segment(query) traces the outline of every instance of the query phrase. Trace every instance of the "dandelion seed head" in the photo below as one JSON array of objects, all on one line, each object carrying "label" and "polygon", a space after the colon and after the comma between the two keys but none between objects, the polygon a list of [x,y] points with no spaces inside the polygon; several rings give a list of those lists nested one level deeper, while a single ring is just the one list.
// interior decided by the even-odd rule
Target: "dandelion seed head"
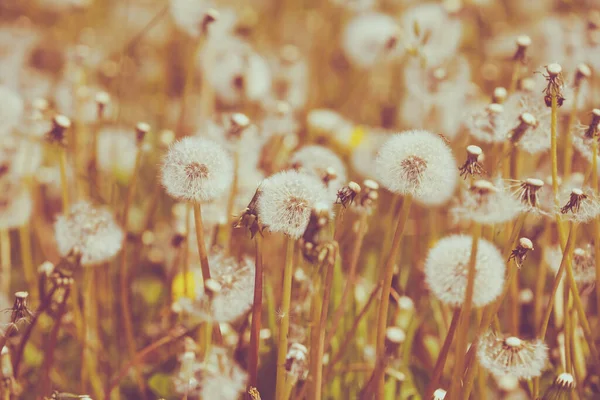
[{"label": "dandelion seed head", "polygon": [[[472,237],[464,235],[451,235],[442,239],[430,250],[425,263],[425,279],[432,293],[441,301],[455,307],[463,305],[467,283],[468,268],[472,243]],[[505,263],[498,249],[492,243],[480,238],[475,263],[475,280],[473,298],[473,303],[477,308],[488,304],[495,300],[500,294],[504,283]]]},{"label": "dandelion seed head", "polygon": [[0,85],[0,104],[3,104],[0,108],[0,137],[11,133],[16,126],[20,123],[24,113],[24,102],[20,95],[6,86]]},{"label": "dandelion seed head", "polygon": [[342,46],[345,55],[351,63],[361,68],[367,68],[390,57],[400,54],[401,49],[398,45],[398,37],[399,29],[397,23],[391,16],[380,13],[371,12],[358,15],[351,19],[344,29],[342,39]]},{"label": "dandelion seed head", "polygon": [[290,162],[293,168],[314,176],[322,180],[328,175],[328,168],[332,168],[335,173],[335,178],[326,182],[327,189],[334,199],[337,195],[338,190],[342,188],[347,181],[346,166],[339,156],[331,150],[323,146],[315,145],[310,145],[303,147],[292,155]]},{"label": "dandelion seed head", "polygon": [[70,254],[74,249],[78,249],[81,254],[81,265],[86,266],[96,265],[110,260],[121,250],[124,234],[122,230],[116,222],[111,212],[107,209],[93,206],[85,201],[81,201],[72,205],[67,214],[63,214],[58,217],[54,225],[55,237],[59,253],[63,256]]},{"label": "dandelion seed head", "polygon": [[479,141],[483,143],[501,143],[506,139],[508,133],[511,128],[505,114],[503,105],[496,103],[492,103],[482,107],[477,105],[465,119],[465,125],[471,136]]},{"label": "dandelion seed head", "polygon": [[197,137],[186,137],[172,145],[163,160],[161,181],[168,194],[179,200],[203,202],[212,200],[224,194],[230,186],[233,179],[233,163],[230,157],[222,147],[213,141]]},{"label": "dandelion seed head", "polygon": [[427,131],[419,130],[413,130],[394,135],[383,144],[376,159],[376,173],[381,184],[393,193],[405,195],[410,194],[414,196],[417,201],[425,205],[432,206],[440,205],[448,201],[453,194],[458,180],[458,171],[455,159],[450,149],[440,137]]},{"label": "dandelion seed head", "polygon": [[486,225],[490,225],[500,223],[507,222],[515,218],[524,208],[520,200],[511,195],[504,187],[500,180],[496,186],[487,180],[479,180],[474,182],[472,187],[462,191],[459,201],[456,202],[450,211],[456,222],[461,221],[471,221]]},{"label": "dandelion seed head", "polygon": [[540,376],[548,359],[548,348],[542,341],[538,340],[528,341],[512,336],[506,337],[497,335],[493,333],[488,333],[480,339],[477,355],[481,366],[493,374],[498,376],[507,375],[511,375],[520,379],[530,379],[534,377]]},{"label": "dandelion seed head", "polygon": [[[589,243],[583,246],[575,248],[573,252],[572,263],[573,274],[575,281],[579,284],[591,284],[595,282],[596,276],[596,272],[595,253],[594,246]],[[556,245],[552,246],[546,246],[544,249],[543,256],[544,260],[548,265],[554,274],[558,273],[563,254],[560,245]]]},{"label": "dandelion seed head", "polygon": [[600,214],[600,199],[588,189],[584,190],[580,188],[572,188],[568,199],[560,209],[560,212],[565,219],[578,223],[585,223],[589,222],[595,218]]},{"label": "dandelion seed head", "polygon": [[264,225],[274,232],[282,232],[296,239],[302,236],[308,224],[312,208],[316,203],[321,201],[329,203],[330,196],[321,181],[313,176],[291,170],[278,173],[264,180],[262,186],[262,192],[258,202],[258,215]]},{"label": "dandelion seed head", "polygon": [[247,373],[242,370],[230,357],[225,354],[225,349],[219,348],[213,348],[201,372],[200,387],[199,396],[203,399],[210,399],[235,400],[239,399],[241,393],[245,392],[248,378]]}]

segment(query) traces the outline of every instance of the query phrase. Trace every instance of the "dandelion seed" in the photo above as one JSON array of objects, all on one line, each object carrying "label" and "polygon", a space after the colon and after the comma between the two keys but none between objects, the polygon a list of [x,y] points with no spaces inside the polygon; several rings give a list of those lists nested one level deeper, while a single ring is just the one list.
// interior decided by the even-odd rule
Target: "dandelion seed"
[{"label": "dandelion seed", "polygon": [[187,137],[173,144],[163,160],[161,180],[168,194],[177,199],[188,201],[204,202],[213,200],[224,194],[230,186],[233,179],[233,162],[229,156],[222,147],[213,141],[196,137]]},{"label": "dandelion seed", "polygon": [[104,208],[97,208],[86,202],[80,202],[71,206],[67,214],[60,215],[54,225],[55,237],[59,253],[63,256],[69,255],[77,248],[81,255],[81,265],[88,266],[100,264],[111,259],[121,250],[124,234],[109,210]]},{"label": "dandelion seed", "polygon": [[[458,307],[464,302],[467,283],[467,277],[472,241],[472,237],[464,235],[451,235],[440,240],[429,252],[425,264],[425,280],[433,294],[442,302],[454,307]],[[481,239],[479,243],[475,264],[475,274],[473,298],[473,304],[477,307],[481,307],[494,301],[501,294],[504,283],[505,263],[498,249],[491,242]]]},{"label": "dandelion seed", "polygon": [[413,130],[394,135],[384,143],[379,152],[376,162],[376,170],[380,183],[393,193],[404,195],[413,195],[417,201],[425,205],[432,206],[441,205],[451,198],[456,186],[458,175],[456,162],[448,146],[440,137],[430,132],[419,130]]},{"label": "dandelion seed", "polygon": [[258,200],[258,215],[263,225],[273,232],[281,232],[297,239],[303,234],[309,221],[311,210],[317,202],[330,203],[326,200],[330,198],[323,184],[316,177],[294,171],[285,171],[276,174],[263,181],[261,195]]},{"label": "dandelion seed", "polygon": [[538,340],[529,341],[523,340],[513,336],[506,337],[497,335],[493,333],[489,333],[481,338],[477,354],[480,365],[493,374],[498,376],[507,375],[511,375],[521,379],[530,379],[534,377],[540,376],[548,359],[548,348],[544,343]]}]

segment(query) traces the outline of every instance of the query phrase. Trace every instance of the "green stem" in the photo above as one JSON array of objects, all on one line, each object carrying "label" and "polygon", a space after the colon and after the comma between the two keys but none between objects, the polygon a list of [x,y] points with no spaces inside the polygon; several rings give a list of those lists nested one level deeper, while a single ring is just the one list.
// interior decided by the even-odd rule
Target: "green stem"
[{"label": "green stem", "polygon": [[[413,199],[411,195],[406,195],[402,204],[402,208],[400,212],[391,250],[389,254],[383,272],[383,283],[378,315],[377,325],[376,360],[380,360],[383,357],[385,349],[385,334],[387,323],[387,319],[389,304],[389,299],[394,271],[394,267],[400,251],[400,247],[404,234],[406,223],[408,219],[411,206]],[[384,384],[385,374],[381,374],[377,384],[377,398],[382,399],[384,395]]]},{"label": "green stem", "polygon": [[261,319],[262,313],[263,287],[263,276],[262,245],[262,238],[260,234],[255,237],[255,248],[256,252],[255,265],[255,274],[254,297],[252,312],[252,318],[250,344],[249,365],[249,387],[257,387],[258,371],[258,364],[260,340]]},{"label": "green stem", "polygon": [[288,335],[290,318],[289,317],[292,287],[293,265],[295,241],[291,237],[286,237],[286,258],[283,277],[281,308],[280,311],[282,315],[280,323],[279,332],[277,367],[276,390],[276,400],[283,400],[286,377],[285,362],[288,349]]}]

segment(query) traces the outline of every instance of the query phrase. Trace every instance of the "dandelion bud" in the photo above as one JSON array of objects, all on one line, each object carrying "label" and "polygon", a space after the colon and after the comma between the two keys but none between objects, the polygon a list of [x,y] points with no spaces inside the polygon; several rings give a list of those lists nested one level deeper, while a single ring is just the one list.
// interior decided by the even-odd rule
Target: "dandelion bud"
[{"label": "dandelion bud", "polygon": [[[425,279],[431,291],[440,301],[454,307],[460,306],[464,301],[467,282],[468,267],[471,254],[472,237],[464,235],[451,235],[442,239],[430,250],[425,263]],[[495,300],[501,293],[504,285],[505,263],[498,249],[490,242],[480,239],[475,260],[475,276],[473,298],[473,303],[475,307],[485,306]]]},{"label": "dandelion bud", "polygon": [[528,113],[522,113],[519,117],[519,124],[513,129],[509,135],[510,142],[516,143],[520,140],[528,129],[537,125],[537,120],[532,114]]},{"label": "dandelion bud", "polygon": [[532,241],[529,239],[524,237],[519,239],[519,242],[516,248],[512,250],[510,257],[509,255],[509,261],[514,259],[518,267],[521,267],[527,256],[528,252],[534,249]]},{"label": "dandelion bud", "polygon": [[356,182],[350,181],[348,185],[338,190],[337,195],[336,204],[341,204],[345,208],[353,203],[355,198],[361,191],[361,187]]},{"label": "dandelion bud", "polygon": [[142,141],[147,133],[150,131],[150,125],[144,122],[140,122],[136,124],[136,129],[135,127],[136,132],[136,136],[138,143]]},{"label": "dandelion bud", "polygon": [[11,323],[16,324],[22,320],[26,320],[34,315],[32,313],[28,308],[27,299],[29,295],[27,291],[20,291],[15,293],[15,298],[12,309],[11,318],[10,317]]},{"label": "dandelion bud", "polygon": [[480,343],[477,355],[481,366],[490,372],[496,375],[511,375],[521,379],[530,379],[534,377],[540,376],[548,359],[548,348],[541,340],[526,341],[513,336],[508,337],[498,336],[493,333],[489,333],[480,339]]},{"label": "dandelion bud", "polygon": [[233,178],[233,163],[230,157],[222,147],[213,141],[196,137],[186,137],[172,145],[163,160],[161,181],[168,194],[177,199],[182,200],[202,202],[214,200],[225,193],[230,186]]},{"label": "dandelion bud", "polygon": [[261,195],[258,199],[258,214],[263,225],[268,227],[272,232],[281,232],[297,239],[304,233],[308,224],[313,206],[320,201],[327,201],[328,195],[322,183],[316,177],[294,171],[283,171],[270,177],[263,182]]},{"label": "dandelion bud", "polygon": [[443,389],[439,388],[435,390],[432,397],[432,400],[445,400],[447,392]]},{"label": "dandelion bud", "polygon": [[494,90],[492,98],[492,104],[496,103],[496,104],[500,105],[506,100],[507,94],[507,90],[503,87],[496,87]]},{"label": "dandelion bud", "polygon": [[307,348],[303,345],[299,343],[292,343],[290,347],[286,356],[285,367],[286,370],[291,377],[297,381],[301,381],[307,378],[308,372],[308,352]]},{"label": "dandelion bud", "polygon": [[111,259],[121,250],[124,234],[116,222],[111,212],[105,208],[96,208],[86,202],[80,202],[71,206],[69,212],[58,217],[54,225],[55,237],[59,252],[63,257],[76,251],[81,256],[81,265],[88,266],[100,264]]},{"label": "dandelion bud", "polygon": [[393,357],[397,352],[401,344],[405,341],[406,337],[405,331],[398,327],[389,327],[386,329],[385,342],[385,346],[386,352],[388,356]]},{"label": "dandelion bud", "polygon": [[382,185],[394,193],[403,195],[412,194],[417,201],[425,205],[432,206],[441,205],[451,198],[456,186],[458,176],[456,162],[449,147],[440,136],[423,130],[413,130],[397,134],[388,139],[381,148],[376,160],[376,172]]},{"label": "dandelion bud", "polygon": [[573,85],[575,88],[580,87],[583,80],[588,78],[591,77],[592,72],[590,68],[587,64],[582,64],[577,65],[577,69],[575,75],[575,79]]},{"label": "dandelion bud", "polygon": [[483,154],[482,149],[478,146],[473,145],[469,145],[467,148],[467,158],[464,164],[459,168],[460,176],[462,176],[466,179],[468,177],[475,175],[481,175],[485,172],[483,166],[479,163],[479,159]]},{"label": "dandelion bud", "polygon": [[531,39],[530,37],[526,35],[522,35],[517,38],[516,43],[517,45],[517,49],[513,57],[513,60],[516,61],[523,63],[525,62],[525,56],[526,50],[531,44]]},{"label": "dandelion bud", "polygon": [[65,131],[70,128],[71,122],[69,118],[63,115],[56,115],[53,119],[52,123],[52,127],[50,131],[49,131],[47,135],[47,139],[52,143],[65,144]]},{"label": "dandelion bud", "polygon": [[541,399],[542,400],[567,400],[571,398],[573,391],[575,387],[575,382],[574,378],[571,374],[567,373],[560,373],[554,381],[547,390]]},{"label": "dandelion bud", "polygon": [[592,114],[592,118],[590,123],[588,127],[585,132],[585,137],[589,139],[593,138],[598,135],[599,126],[600,122],[600,109],[593,109]]}]

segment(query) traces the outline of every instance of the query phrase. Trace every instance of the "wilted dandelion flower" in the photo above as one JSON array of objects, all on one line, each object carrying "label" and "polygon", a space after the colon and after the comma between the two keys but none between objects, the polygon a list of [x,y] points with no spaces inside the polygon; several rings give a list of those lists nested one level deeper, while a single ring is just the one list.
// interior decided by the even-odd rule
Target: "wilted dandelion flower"
[{"label": "wilted dandelion flower", "polygon": [[22,99],[19,94],[5,86],[0,85],[0,136],[8,134],[19,124],[22,118],[24,110],[24,104]]},{"label": "wilted dandelion flower", "polygon": [[105,173],[114,175],[120,181],[127,182],[133,173],[138,147],[135,134],[133,130],[118,128],[106,128],[98,132],[97,143],[97,156],[98,166],[101,171]]},{"label": "wilted dandelion flower", "polygon": [[264,180],[261,187],[262,191],[258,201],[258,215],[264,225],[274,232],[282,232],[296,239],[302,236],[308,223],[313,206],[318,202],[326,201],[329,197],[325,187],[320,180],[310,175],[290,170],[278,173]]},{"label": "wilted dandelion flower", "polygon": [[391,16],[385,14],[372,12],[358,15],[348,22],[343,32],[342,45],[345,54],[351,63],[361,68],[367,68],[392,56],[397,56],[401,54],[400,50],[403,49],[399,45],[399,29],[397,23]]},{"label": "wilted dandelion flower", "polygon": [[524,210],[524,206],[519,199],[514,197],[501,186],[497,187],[488,181],[483,180],[479,180],[474,182],[470,188],[464,189],[459,200],[450,211],[457,222],[471,221],[486,225],[507,222],[515,218],[518,214]]},{"label": "wilted dandelion flower", "polygon": [[[595,256],[594,245],[588,244],[582,247],[578,247],[573,250],[572,261],[572,268],[575,281],[580,284],[589,284],[594,283],[596,278]],[[544,260],[555,274],[558,272],[562,258],[563,253],[559,245],[547,246],[544,250]]]},{"label": "wilted dandelion flower", "polygon": [[589,190],[584,190],[577,188],[573,188],[567,201],[560,203],[564,205],[560,209],[560,213],[568,220],[579,223],[586,223],[597,217],[600,213],[600,201],[596,195]]},{"label": "wilted dandelion flower", "polygon": [[292,168],[311,175],[323,180],[329,175],[328,170],[331,168],[335,175],[331,180],[324,182],[332,196],[336,195],[338,190],[347,182],[346,168],[343,162],[338,155],[326,147],[317,145],[309,145],[301,148],[292,155],[290,161]]},{"label": "wilted dandelion flower", "polygon": [[413,195],[418,202],[430,206],[440,205],[446,202],[453,195],[458,179],[458,170],[456,161],[450,149],[441,137],[425,130],[413,130],[394,135],[383,144],[376,159],[376,172],[380,183],[393,193],[404,195]]},{"label": "wilted dandelion flower", "polygon": [[24,185],[11,176],[0,177],[0,229],[7,229],[19,227],[25,225],[30,219],[33,207],[33,201],[30,193]]},{"label": "wilted dandelion flower", "polygon": [[[425,279],[433,294],[441,301],[453,307],[458,307],[464,302],[467,283],[468,267],[471,253],[472,237],[465,235],[451,235],[442,239],[430,250],[425,263]],[[473,303],[476,307],[487,305],[496,299],[502,291],[504,283],[505,263],[498,249],[492,243],[480,238],[475,264],[476,271],[474,284]]]},{"label": "wilted dandelion flower", "polygon": [[527,341],[513,336],[507,337],[503,336],[499,336],[493,333],[489,333],[480,339],[479,347],[477,353],[478,359],[482,367],[495,375],[511,375],[521,379],[530,379],[534,377],[540,376],[548,359],[548,347],[540,340]]},{"label": "wilted dandelion flower", "polygon": [[162,183],[169,195],[180,200],[203,202],[212,200],[224,194],[231,184],[233,177],[233,163],[230,157],[222,147],[213,141],[196,137],[186,137],[172,145],[164,158],[162,168]]},{"label": "wilted dandelion flower", "polygon": [[59,253],[64,257],[76,249],[81,253],[81,265],[88,266],[99,264],[107,261],[114,257],[121,249],[124,236],[123,232],[114,219],[113,215],[108,209],[95,207],[84,201],[72,205],[68,213],[59,216],[54,224],[55,236]]}]

